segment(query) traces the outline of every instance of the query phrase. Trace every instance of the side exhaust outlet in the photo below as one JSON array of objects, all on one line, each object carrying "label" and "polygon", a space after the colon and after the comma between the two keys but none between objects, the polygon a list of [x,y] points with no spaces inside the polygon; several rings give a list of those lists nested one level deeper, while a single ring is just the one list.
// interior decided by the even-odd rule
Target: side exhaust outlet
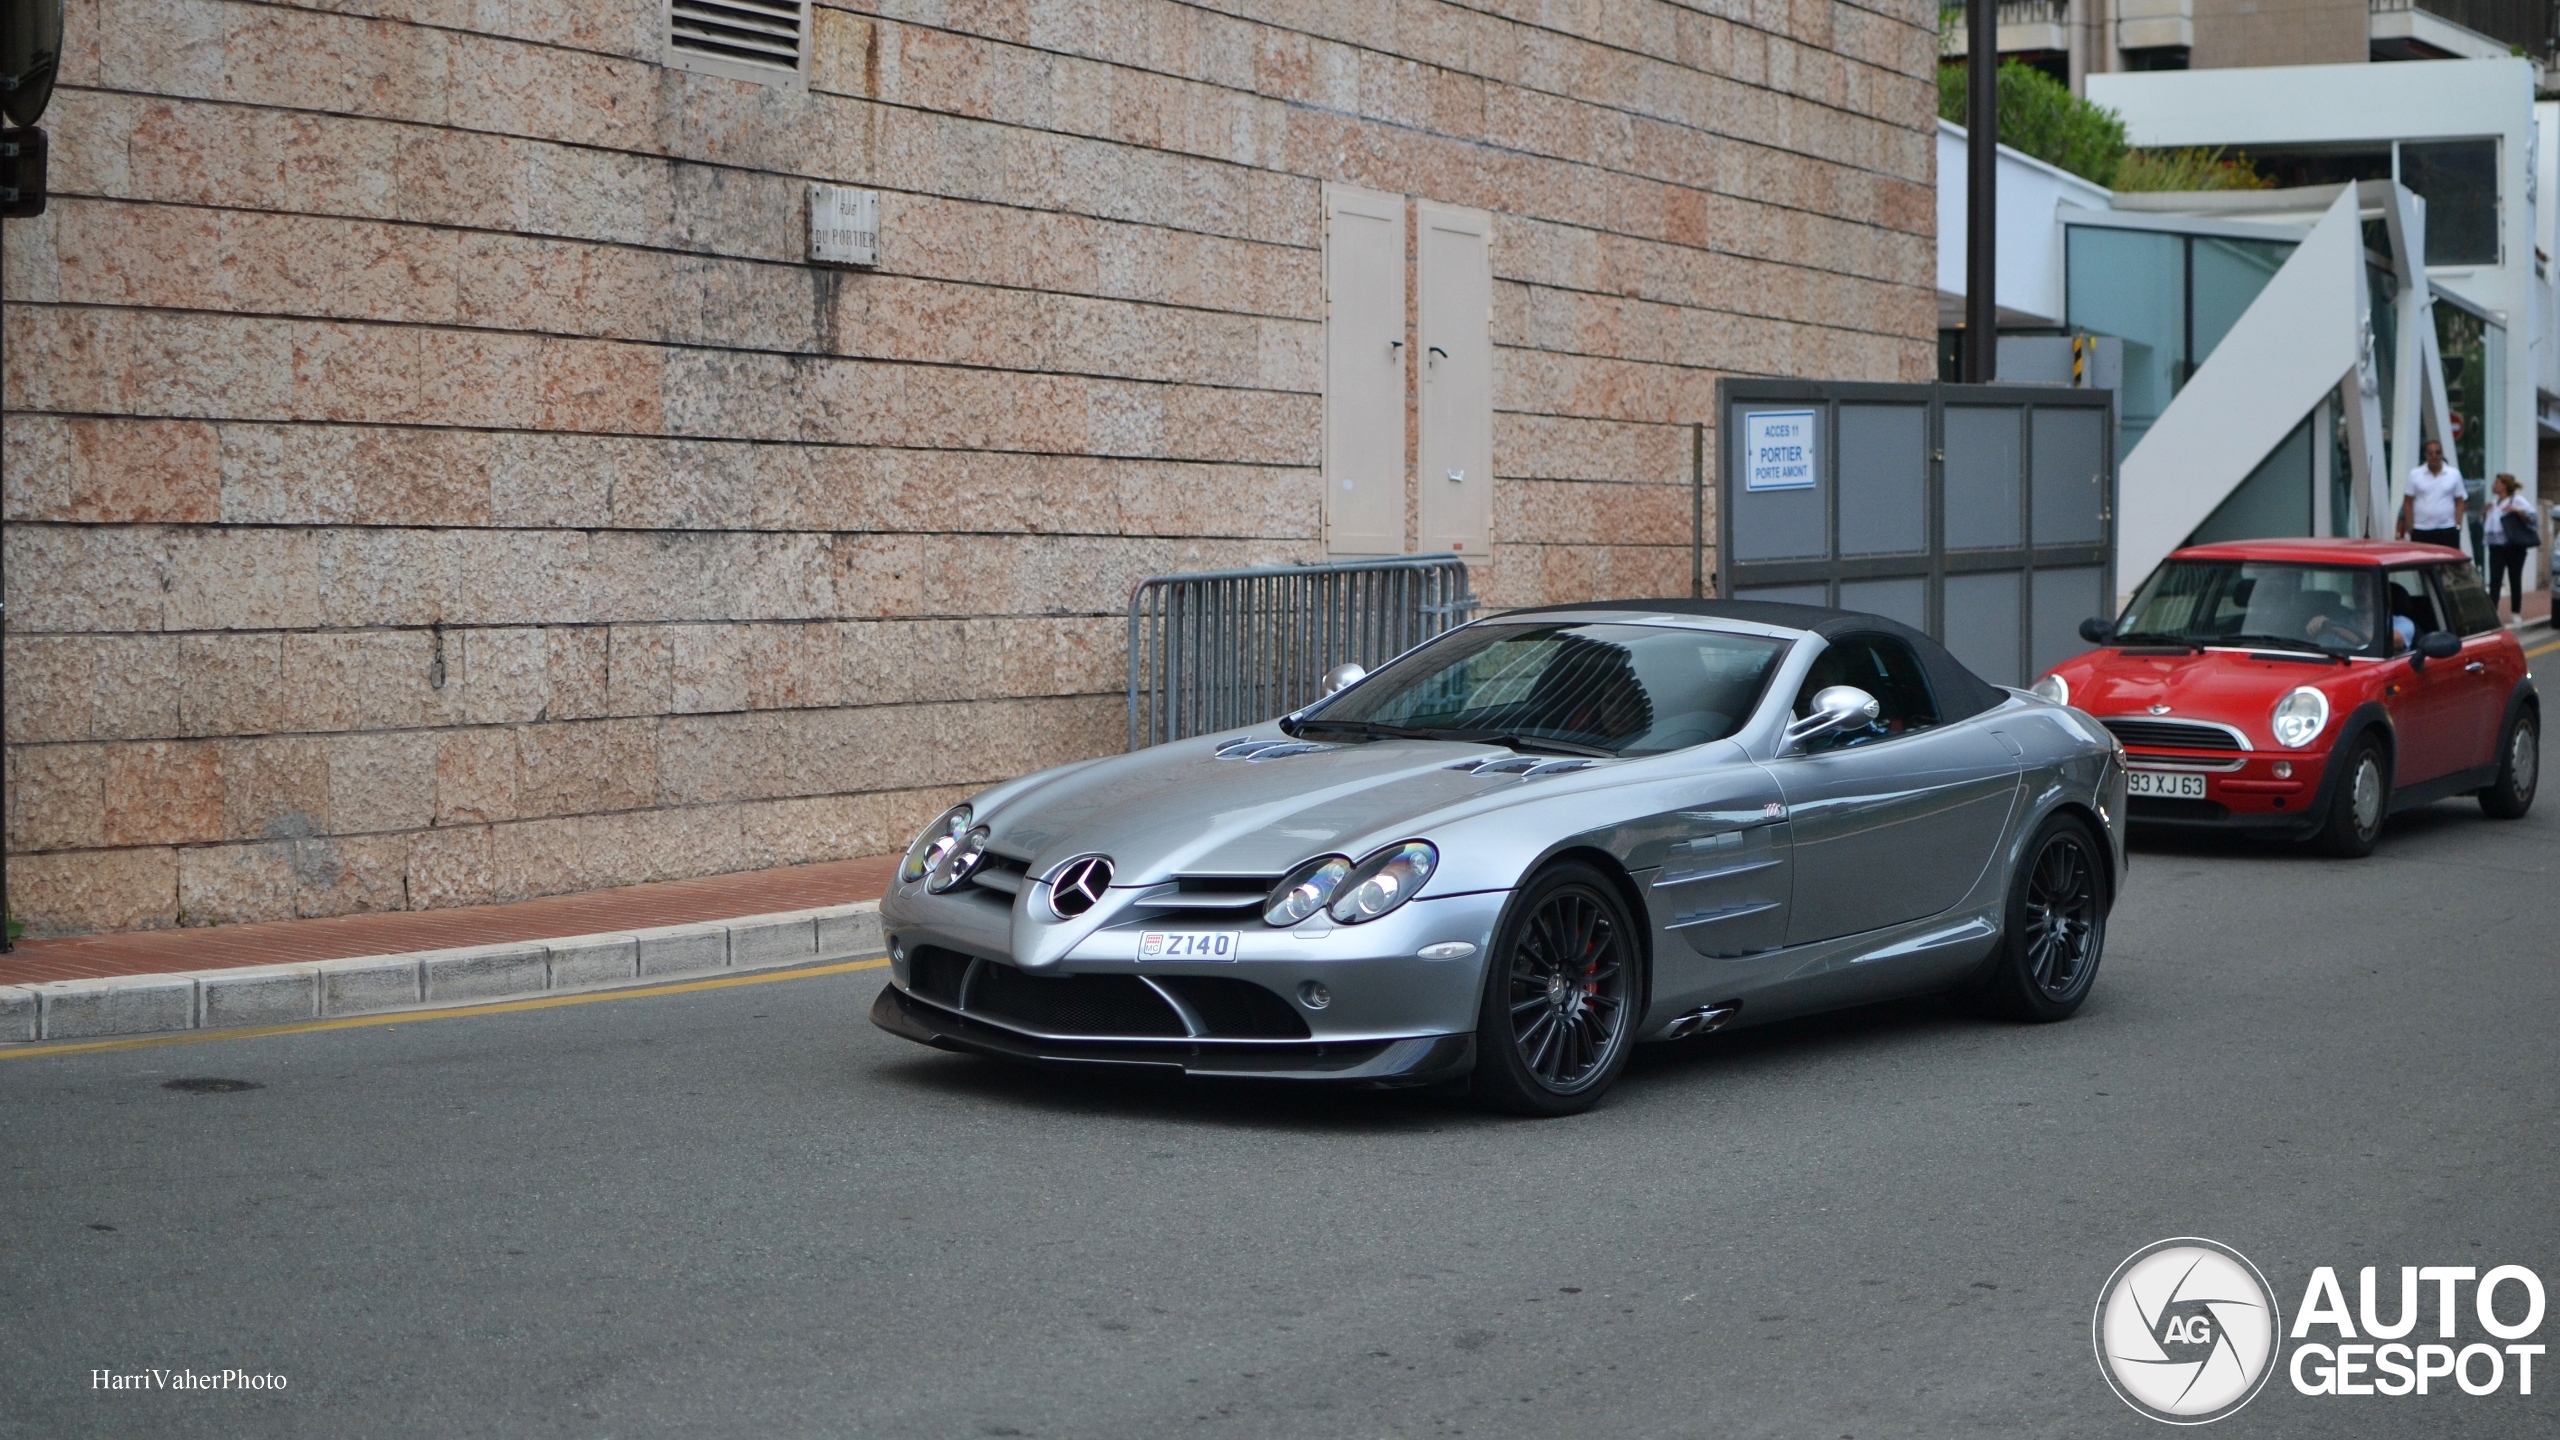
[{"label": "side exhaust outlet", "polygon": [[1721,1028],[1742,1006],[1737,999],[1707,1005],[1677,1017],[1661,1035],[1664,1040],[1677,1040],[1708,1033]]}]

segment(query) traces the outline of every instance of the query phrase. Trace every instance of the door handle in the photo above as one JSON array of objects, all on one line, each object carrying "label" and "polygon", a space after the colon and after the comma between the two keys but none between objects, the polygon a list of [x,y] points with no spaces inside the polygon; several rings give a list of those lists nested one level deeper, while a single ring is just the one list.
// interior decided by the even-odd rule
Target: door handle
[{"label": "door handle", "polygon": [[2465,673],[2478,674],[2485,671],[2485,662],[2475,661],[2464,665]]}]

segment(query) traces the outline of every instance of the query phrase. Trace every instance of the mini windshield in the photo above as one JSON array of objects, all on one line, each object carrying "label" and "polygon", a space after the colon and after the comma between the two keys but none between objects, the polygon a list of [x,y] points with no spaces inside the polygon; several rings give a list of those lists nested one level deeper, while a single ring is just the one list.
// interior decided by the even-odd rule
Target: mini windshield
[{"label": "mini windshield", "polygon": [[1297,724],[1300,732],[1484,741],[1532,751],[1636,755],[1660,753],[1725,738],[1749,716],[1788,642],[1683,628],[1625,624],[1487,623],[1466,627],[1421,648],[1336,698]]},{"label": "mini windshield", "polygon": [[2175,559],[2162,563],[2139,591],[2113,638],[2118,644],[2167,643],[2294,650],[2335,655],[2373,653],[2381,611],[2378,569],[2358,566],[2329,566],[2252,561]]}]

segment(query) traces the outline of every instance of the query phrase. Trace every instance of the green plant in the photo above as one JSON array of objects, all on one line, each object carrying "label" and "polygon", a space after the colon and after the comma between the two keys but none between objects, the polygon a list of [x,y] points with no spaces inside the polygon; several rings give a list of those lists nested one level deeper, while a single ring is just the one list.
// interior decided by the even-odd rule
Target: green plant
[{"label": "green plant", "polygon": [[2222,148],[2195,148],[2173,149],[2131,149],[2125,154],[2116,172],[2114,188],[2119,191],[2173,191],[2256,190],[2274,188],[2274,181],[2256,172],[2244,152],[2227,154]]},{"label": "green plant", "polygon": [[[1997,73],[2000,143],[2103,186],[2112,186],[2127,149],[2124,123],[2114,112],[2072,94],[2068,87],[2032,67],[2012,60],[2001,65]],[[1939,67],[1940,117],[1962,124],[1967,116],[1968,67],[1960,62]]]}]

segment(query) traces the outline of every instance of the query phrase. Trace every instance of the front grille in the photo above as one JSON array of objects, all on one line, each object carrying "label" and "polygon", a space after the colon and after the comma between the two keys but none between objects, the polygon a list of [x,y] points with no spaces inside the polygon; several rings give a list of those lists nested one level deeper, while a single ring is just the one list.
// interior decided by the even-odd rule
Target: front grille
[{"label": "front grille", "polygon": [[1009,905],[1011,896],[1017,895],[1027,882],[1029,865],[1027,860],[988,849],[964,889],[972,888],[1002,894]]},{"label": "front grille", "polygon": [[1184,1037],[1187,1032],[1172,1007],[1134,975],[1091,975],[1036,977],[1010,965],[987,961],[979,969],[968,996],[967,1012],[1007,1021],[1045,1034]]},{"label": "front grille", "polygon": [[961,1006],[963,983],[971,961],[969,956],[938,947],[920,946],[913,951],[909,964],[910,990],[920,997],[954,1009]]},{"label": "front grille", "polygon": [[[1178,1013],[1139,976],[1124,974],[1035,976],[1000,961],[984,961],[938,946],[916,946],[910,954],[908,989],[917,997],[948,1008],[1050,1035],[1186,1038],[1187,1032]],[[1276,993],[1251,981],[1223,976],[1163,976],[1154,980],[1180,998],[1204,1026],[1204,1039],[1307,1039],[1312,1032],[1293,1006]]]},{"label": "front grille", "polygon": [[1294,1006],[1270,990],[1253,982],[1231,977],[1167,976],[1157,982],[1175,993],[1197,1015],[1212,1038],[1305,1039],[1312,1033]]},{"label": "front grille", "polygon": [[2185,721],[2114,717],[2101,721],[2128,748],[2236,751],[2244,748],[2232,732],[2220,726]]},{"label": "front grille", "polygon": [[2153,820],[2218,821],[2228,819],[2229,811],[2224,805],[2212,801],[2155,797],[2129,797],[2128,802],[2129,816],[2134,821]]}]

